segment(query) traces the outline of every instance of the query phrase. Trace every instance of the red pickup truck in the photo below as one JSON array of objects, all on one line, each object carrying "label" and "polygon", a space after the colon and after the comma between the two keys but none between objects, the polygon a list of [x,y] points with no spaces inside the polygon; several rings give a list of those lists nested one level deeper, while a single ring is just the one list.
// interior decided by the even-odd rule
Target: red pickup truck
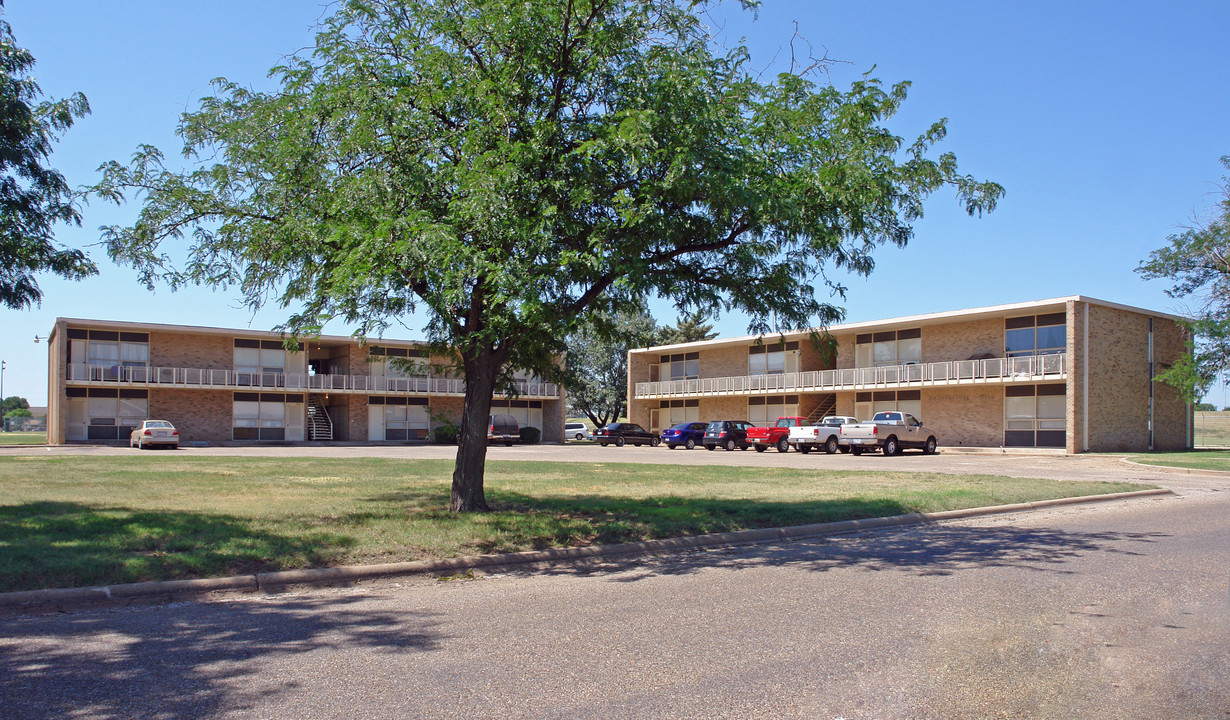
[{"label": "red pickup truck", "polygon": [[773,427],[750,427],[747,432],[747,442],[754,445],[757,452],[763,452],[773,445],[778,451],[783,453],[788,452],[790,446],[788,440],[789,428],[807,423],[807,418],[790,416],[788,417],[779,417]]}]

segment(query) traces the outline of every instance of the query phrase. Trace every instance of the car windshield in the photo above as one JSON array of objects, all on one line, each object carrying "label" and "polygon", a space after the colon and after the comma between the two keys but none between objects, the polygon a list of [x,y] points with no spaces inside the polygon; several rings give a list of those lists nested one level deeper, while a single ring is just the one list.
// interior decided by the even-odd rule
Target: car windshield
[{"label": "car windshield", "polygon": [[795,425],[794,419],[790,418],[781,418],[776,422],[776,427],[791,427]]},{"label": "car windshield", "polygon": [[147,421],[144,425],[148,428],[171,428],[172,426],[169,422],[163,421]]},{"label": "car windshield", "polygon": [[873,422],[902,422],[902,416],[900,412],[881,412],[874,415]]},{"label": "car windshield", "polygon": [[611,431],[618,431],[620,428],[620,423],[611,423],[606,426],[603,429]]},{"label": "car windshield", "polygon": [[694,425],[691,423],[682,423],[674,425],[669,429],[673,430],[682,431],[691,429]]},{"label": "car windshield", "polygon": [[723,430],[725,425],[724,421],[713,421],[708,424],[707,429],[709,431],[718,431]]}]

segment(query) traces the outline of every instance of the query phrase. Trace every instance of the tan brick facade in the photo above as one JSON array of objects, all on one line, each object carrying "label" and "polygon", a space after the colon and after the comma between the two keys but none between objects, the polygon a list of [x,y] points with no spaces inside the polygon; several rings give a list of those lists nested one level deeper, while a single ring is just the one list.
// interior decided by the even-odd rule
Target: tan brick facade
[{"label": "tan brick facade", "polygon": [[[183,442],[232,443],[236,392],[299,393],[323,404],[333,423],[334,441],[369,442],[369,399],[372,364],[368,361],[370,345],[361,345],[351,337],[318,338],[304,343],[303,353],[288,353],[283,381],[262,388],[255,385],[238,385],[234,372],[236,340],[281,343],[280,334],[213,328],[198,328],[60,318],[48,338],[48,439],[53,445],[66,442],[70,395],[106,391],[147,392],[147,417],[171,420],[180,431]],[[81,371],[71,383],[68,379],[69,335],[91,342],[113,342],[124,332],[130,336],[119,341],[133,343],[148,342],[148,367],[160,369],[156,375],[118,373],[113,365],[98,364],[98,370]],[[559,399],[542,398],[543,442],[563,442],[565,403],[562,391]],[[428,397],[431,413],[459,422],[463,398],[451,396]],[[285,428],[306,427],[306,404],[293,406],[304,410],[304,418],[286,418]],[[308,390],[304,384],[322,382],[321,375],[343,376]],[[223,371],[218,373],[180,372],[185,369]],[[448,358],[432,357],[432,364],[443,365]],[[397,342],[388,347],[413,347],[411,343]],[[278,374],[268,373],[265,378],[278,378]],[[316,375],[309,378],[309,366]]]},{"label": "tan brick facade", "polygon": [[228,390],[202,390],[153,388],[149,392],[148,404],[150,417],[169,421],[179,430],[182,444],[201,442],[217,444],[232,441],[233,407],[233,392]]},{"label": "tan brick facade", "polygon": [[[998,447],[1005,443],[1005,387],[1018,386],[1017,394],[1037,385],[1064,384],[1066,448],[1068,452],[1146,450],[1150,447],[1150,419],[1154,449],[1180,449],[1191,445],[1191,410],[1172,388],[1151,381],[1149,365],[1150,319],[1152,324],[1155,375],[1187,351],[1184,331],[1173,316],[1077,297],[831,328],[837,347],[836,359],[824,358],[800,333],[788,339],[801,341],[800,372],[855,368],[857,336],[889,330],[919,329],[922,365],[987,358],[1005,368],[1007,319],[1060,313],[1066,318],[1066,376],[1020,377],[1016,372],[992,377],[921,385],[866,386],[862,391],[917,389],[921,394],[922,419],[940,435],[941,445]],[[699,352],[701,378],[747,376],[746,350],[751,340],[717,340],[685,346],[633,351],[629,358],[629,418],[648,427],[650,409],[658,406],[659,397],[635,398],[635,383],[650,381],[649,365],[662,353]],[[747,394],[724,396],[700,395],[700,420],[747,417]],[[837,390],[837,414],[856,415],[856,391]],[[800,414],[809,414],[824,393],[800,393]],[[1053,430],[1038,422],[1038,431]],[[1019,442],[1019,433],[1008,439]]]}]

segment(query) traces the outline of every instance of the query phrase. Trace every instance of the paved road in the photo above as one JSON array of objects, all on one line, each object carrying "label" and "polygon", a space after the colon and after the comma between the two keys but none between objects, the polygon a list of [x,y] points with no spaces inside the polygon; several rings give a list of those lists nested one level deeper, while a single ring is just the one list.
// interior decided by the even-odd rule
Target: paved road
[{"label": "paved road", "polygon": [[384,583],[281,595],[0,620],[0,717],[25,718],[778,718],[885,720],[899,718],[1230,719],[1230,495],[1223,480],[1205,478],[1177,496],[1052,510],[856,536],[684,554],[630,564],[551,568],[470,579]]}]

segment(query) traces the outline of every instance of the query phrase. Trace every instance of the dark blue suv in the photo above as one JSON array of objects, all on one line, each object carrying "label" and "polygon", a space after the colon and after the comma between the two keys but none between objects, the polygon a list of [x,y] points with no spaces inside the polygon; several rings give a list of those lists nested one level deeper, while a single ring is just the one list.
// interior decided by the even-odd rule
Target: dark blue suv
[{"label": "dark blue suv", "polygon": [[682,445],[689,450],[702,443],[707,424],[703,422],[684,422],[663,430],[661,434],[661,440],[668,448],[674,450],[677,446]]}]

